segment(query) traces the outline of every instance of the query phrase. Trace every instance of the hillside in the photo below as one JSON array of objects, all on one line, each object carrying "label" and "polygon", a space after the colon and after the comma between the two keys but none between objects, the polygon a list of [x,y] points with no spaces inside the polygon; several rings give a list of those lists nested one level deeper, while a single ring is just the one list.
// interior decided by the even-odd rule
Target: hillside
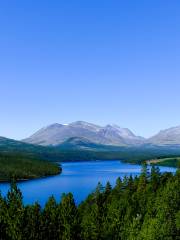
[{"label": "hillside", "polygon": [[180,147],[180,126],[176,126],[176,127],[169,128],[164,130],[162,130],[157,134],[147,140],[147,142],[152,143],[150,144],[160,145],[164,145],[168,146],[175,145],[179,145]]},{"label": "hillside", "polygon": [[58,145],[54,146],[54,149],[65,150],[80,150],[85,151],[83,150],[92,151],[118,151],[122,148],[120,147],[111,145],[107,145],[99,144],[92,142],[89,140],[85,138],[81,137],[73,137],[68,139],[62,143]]},{"label": "hillside", "polygon": [[[122,128],[116,125],[107,125],[104,127],[82,121],[79,121],[68,124],[52,124],[41,129],[31,136],[23,141],[27,143],[36,144],[40,146],[45,146],[49,147],[49,150],[53,148],[57,155],[60,157],[61,161],[70,161],[103,160],[119,159],[133,163],[140,163],[143,161],[155,158],[170,157],[168,158],[177,157],[180,155],[180,126],[175,127],[160,131],[159,133],[148,139],[136,135],[127,128]],[[164,162],[163,164],[174,166],[176,164],[169,160],[168,163]]]},{"label": "hillside", "polygon": [[68,124],[64,124],[66,125],[55,123],[43,128],[38,131],[28,138],[23,140],[23,141],[27,143],[36,144],[44,146],[48,146],[51,145],[56,146],[73,137],[84,138],[92,142],[97,144],[108,145],[125,146],[130,145],[137,145],[143,143],[143,138],[139,137],[132,133],[129,129],[120,127],[116,125],[111,125],[109,124],[103,127],[95,124],[89,123],[82,121],[79,121]]},{"label": "hillside", "polygon": [[117,125],[113,124],[109,124],[105,126],[101,126],[86,122],[82,121],[79,121],[68,124],[61,124],[55,123],[41,129],[35,133],[31,136],[21,141],[26,143],[35,144],[43,146],[57,146],[67,141],[74,138],[85,139],[90,142],[95,144],[115,146],[128,147],[145,145],[150,144],[148,145],[165,146],[180,146],[180,126],[174,127],[168,129],[162,130],[160,132],[149,138],[145,138],[135,135],[132,131],[127,128],[122,128]]},{"label": "hillside", "polygon": [[27,156],[27,155],[11,153],[0,153],[0,181],[8,181],[14,178],[17,180],[25,180],[39,178],[57,174],[61,172],[61,167],[57,164],[53,163],[43,160],[32,157]]},{"label": "hillside", "polygon": [[158,166],[162,166],[177,167],[175,168],[180,167],[180,157],[164,157],[166,158],[161,158],[149,160],[148,163],[157,165]]},{"label": "hillside", "polygon": [[10,178],[14,177],[19,180],[31,179],[53,175],[57,174],[61,171],[61,167],[53,162],[59,160],[59,157],[55,150],[39,146],[32,145],[6,138],[0,137],[0,181],[6,181],[10,180]]},{"label": "hillside", "polygon": [[[90,141],[84,138],[71,138],[64,142],[56,146],[42,146],[30,144],[1,137],[0,140],[0,153],[7,156],[5,161],[2,156],[1,163],[1,171],[0,180],[8,179],[12,175],[17,175],[19,179],[26,178],[24,179],[39,177],[53,174],[57,174],[59,170],[57,166],[52,165],[48,162],[50,162],[84,161],[99,160],[112,160],[116,159],[132,163],[141,163],[146,160],[157,158],[168,157],[175,157],[180,156],[180,147],[168,147],[148,145],[127,147],[97,144]],[[168,162],[168,165],[171,165],[171,162]],[[172,167],[174,164],[172,161]]]},{"label": "hillside", "polygon": [[51,161],[60,161],[60,156],[59,151],[56,151],[56,149],[51,147],[45,147],[37,145],[29,144],[19,141],[2,137],[0,137],[0,152],[3,153],[12,153],[17,154],[22,153],[22,154],[30,157],[34,157],[38,159],[41,159]]},{"label": "hillside", "polygon": [[[104,149],[96,149],[92,150],[92,149],[87,150],[77,149],[71,149],[67,148],[65,149],[61,149],[59,153],[61,161],[63,162],[72,161],[81,161],[102,160],[122,160],[122,161],[134,164],[141,164],[142,162],[156,158],[160,158],[169,157],[171,158],[180,156],[180,148],[173,148],[161,147],[151,146],[147,145],[149,146],[137,147],[118,147],[110,146],[108,149],[107,145]],[[57,149],[59,148],[58,146]]]}]

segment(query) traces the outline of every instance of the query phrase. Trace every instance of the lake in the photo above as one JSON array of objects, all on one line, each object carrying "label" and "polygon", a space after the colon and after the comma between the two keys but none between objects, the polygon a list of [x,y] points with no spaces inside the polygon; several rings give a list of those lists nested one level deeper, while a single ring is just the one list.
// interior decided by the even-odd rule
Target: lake
[{"label": "lake", "polygon": [[[141,171],[141,166],[124,163],[120,161],[93,161],[89,162],[80,162],[62,163],[62,168],[63,170],[61,174],[56,176],[23,182],[18,184],[23,194],[24,203],[29,204],[33,203],[37,201],[43,206],[49,197],[53,195],[58,202],[62,194],[63,193],[73,192],[74,197],[77,204],[86,198],[88,194],[92,192],[96,187],[98,182],[101,182],[104,186],[108,180],[114,186],[117,178],[131,175],[134,176],[139,175]],[[1,183],[0,186],[1,193],[4,195],[6,194],[9,188],[9,183]],[[165,167],[160,167],[161,172],[174,172],[177,170],[175,168]]]}]

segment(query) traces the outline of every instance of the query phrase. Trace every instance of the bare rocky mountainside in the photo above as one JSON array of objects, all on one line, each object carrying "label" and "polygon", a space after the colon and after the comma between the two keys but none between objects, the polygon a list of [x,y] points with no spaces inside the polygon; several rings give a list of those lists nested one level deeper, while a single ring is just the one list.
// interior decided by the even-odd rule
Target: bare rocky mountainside
[{"label": "bare rocky mountainside", "polygon": [[63,143],[73,139],[75,145],[75,139],[79,141],[87,143],[88,142],[96,144],[118,146],[137,146],[146,144],[162,146],[180,145],[180,126],[167,129],[168,130],[163,130],[154,136],[148,139],[142,138],[144,137],[137,136],[131,131],[127,128],[122,128],[116,125],[111,125],[101,126],[86,122],[82,121],[79,121],[68,124],[60,124],[56,123],[41,129],[34,134],[28,138],[23,140],[23,142],[45,146],[57,146],[63,144]]},{"label": "bare rocky mountainside", "polygon": [[165,130],[161,130],[159,133],[152,137],[147,140],[147,142],[155,145],[180,145],[180,126],[176,126],[178,127],[173,127]]},{"label": "bare rocky mountainside", "polygon": [[45,146],[51,145],[56,146],[74,137],[81,138],[88,141],[98,144],[111,145],[121,146],[142,144],[144,142],[144,138],[134,135],[130,130],[126,128],[122,128],[116,125],[108,125],[104,127],[89,123],[81,121],[77,121],[66,125],[56,123],[44,128],[43,128],[28,138],[23,140],[24,142],[33,144],[37,144]]}]

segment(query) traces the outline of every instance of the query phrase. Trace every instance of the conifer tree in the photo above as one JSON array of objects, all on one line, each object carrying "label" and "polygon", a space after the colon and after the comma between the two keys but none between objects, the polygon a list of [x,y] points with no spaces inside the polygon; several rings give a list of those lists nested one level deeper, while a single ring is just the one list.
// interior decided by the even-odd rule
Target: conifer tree
[{"label": "conifer tree", "polygon": [[62,240],[71,240],[76,239],[78,240],[80,235],[79,224],[79,218],[78,211],[75,204],[73,197],[74,196],[70,193],[66,195],[61,196],[63,197],[62,198],[60,206],[60,220],[62,224],[62,232],[60,232],[61,237],[62,235]]}]

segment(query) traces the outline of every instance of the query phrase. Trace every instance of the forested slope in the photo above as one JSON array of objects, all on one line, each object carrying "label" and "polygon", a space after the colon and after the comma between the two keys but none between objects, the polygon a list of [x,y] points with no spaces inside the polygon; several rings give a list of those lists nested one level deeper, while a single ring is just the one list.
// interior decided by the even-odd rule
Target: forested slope
[{"label": "forested slope", "polygon": [[33,157],[32,157],[18,153],[0,153],[0,181],[8,181],[14,178],[17,180],[24,180],[31,179],[48,176],[57,174],[61,172],[61,167],[57,164],[40,159]]}]

